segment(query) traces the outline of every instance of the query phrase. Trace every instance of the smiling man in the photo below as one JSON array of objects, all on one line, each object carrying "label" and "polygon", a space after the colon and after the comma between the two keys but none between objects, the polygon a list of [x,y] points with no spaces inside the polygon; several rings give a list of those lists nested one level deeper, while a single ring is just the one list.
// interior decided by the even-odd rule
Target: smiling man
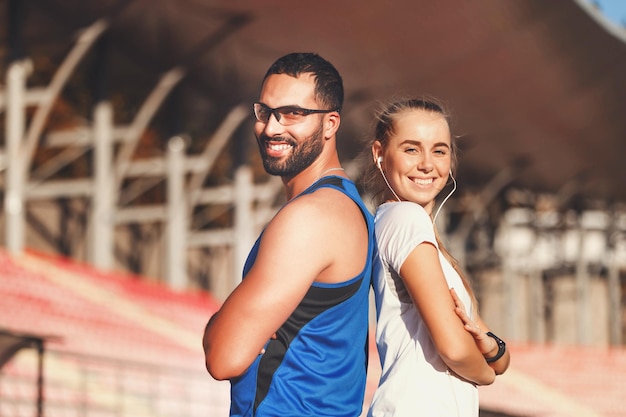
[{"label": "smiling man", "polygon": [[282,177],[288,201],[264,229],[251,251],[244,268],[242,281],[207,324],[203,340],[207,370],[215,379],[231,381],[231,416],[357,416],[361,415],[366,379],[368,315],[368,296],[371,278],[371,266],[375,247],[372,217],[340,165],[336,144],[343,98],[342,80],[336,69],[319,55],[311,53],[293,53],[278,59],[269,69],[264,78],[259,99],[254,105],[255,133],[266,172]]}]

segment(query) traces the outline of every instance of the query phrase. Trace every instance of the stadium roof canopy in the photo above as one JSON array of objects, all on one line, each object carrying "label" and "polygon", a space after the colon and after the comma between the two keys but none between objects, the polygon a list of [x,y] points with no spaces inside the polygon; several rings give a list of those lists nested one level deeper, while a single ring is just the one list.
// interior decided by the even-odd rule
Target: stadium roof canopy
[{"label": "stadium roof canopy", "polygon": [[[0,0],[0,27],[15,29],[0,35],[4,63],[8,60],[10,39],[21,39],[12,45],[34,59],[35,69],[60,63],[76,39],[77,33],[100,19],[107,25],[101,38],[106,39],[110,94],[148,94],[160,75],[173,68],[182,68],[186,95],[196,97],[179,110],[183,126],[199,126],[224,115],[238,103],[255,101],[264,71],[278,56],[293,51],[315,51],[331,61],[342,73],[346,89],[340,151],[352,159],[372,128],[372,113],[379,103],[394,96],[433,95],[449,103],[456,121],[456,133],[463,137],[459,181],[462,186],[478,189],[503,171],[510,172],[510,184],[540,191],[575,193],[612,200],[626,198],[626,162],[626,31],[612,25],[583,0],[486,0],[475,2],[413,0],[377,1],[193,0]],[[34,77],[30,83],[50,81]]]}]

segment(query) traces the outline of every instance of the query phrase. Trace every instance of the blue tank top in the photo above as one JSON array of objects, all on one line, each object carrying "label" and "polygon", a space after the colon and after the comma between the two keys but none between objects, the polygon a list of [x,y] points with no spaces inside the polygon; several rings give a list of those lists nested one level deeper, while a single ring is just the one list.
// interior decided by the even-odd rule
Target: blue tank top
[{"label": "blue tank top", "polygon": [[[365,267],[359,275],[345,282],[330,284],[314,282],[297,308],[276,333],[277,338],[269,340],[265,347],[265,353],[259,356],[243,375],[231,380],[231,416],[273,416],[310,416],[355,417],[361,415],[365,389],[368,354],[368,299],[375,243],[373,219],[362,200],[353,182],[344,178],[334,176],[320,179],[301,194],[307,194],[325,186],[337,189],[352,199],[359,207],[366,221],[368,230],[368,255]],[[249,255],[244,268],[244,277],[255,262],[260,236]]]}]

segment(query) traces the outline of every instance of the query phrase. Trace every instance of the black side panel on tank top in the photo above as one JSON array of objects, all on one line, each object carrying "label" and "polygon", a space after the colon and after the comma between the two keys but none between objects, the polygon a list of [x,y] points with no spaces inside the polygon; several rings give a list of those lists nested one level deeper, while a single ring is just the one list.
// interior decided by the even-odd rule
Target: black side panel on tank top
[{"label": "black side panel on tank top", "polygon": [[[296,309],[284,324],[276,331],[276,339],[271,340],[266,347],[266,351],[259,364],[257,379],[258,382],[254,406],[254,411],[267,395],[273,375],[281,364],[290,344],[304,326],[322,313],[348,299],[357,292],[361,284],[361,280],[357,280],[349,285],[342,287],[317,287],[311,286],[303,299]],[[304,192],[304,194],[312,192],[324,185],[331,185],[344,189],[341,177],[329,177],[321,180],[314,186]]]}]

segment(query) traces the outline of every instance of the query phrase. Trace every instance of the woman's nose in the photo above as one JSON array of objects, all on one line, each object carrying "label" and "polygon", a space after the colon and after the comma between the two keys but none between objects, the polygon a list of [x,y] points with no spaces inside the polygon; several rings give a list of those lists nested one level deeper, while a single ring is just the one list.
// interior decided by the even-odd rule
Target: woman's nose
[{"label": "woman's nose", "polygon": [[422,154],[419,161],[418,162],[418,169],[426,172],[430,172],[433,168],[432,158],[426,153],[422,153]]}]

